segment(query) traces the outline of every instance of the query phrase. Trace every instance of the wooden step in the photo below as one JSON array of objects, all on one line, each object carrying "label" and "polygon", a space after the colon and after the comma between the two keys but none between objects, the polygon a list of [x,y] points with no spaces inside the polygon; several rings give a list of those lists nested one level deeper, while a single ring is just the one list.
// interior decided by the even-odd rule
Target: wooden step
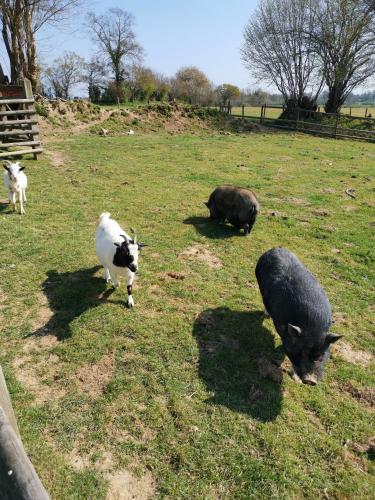
[{"label": "wooden step", "polygon": [[27,141],[21,142],[23,141],[20,142],[0,143],[0,149],[9,148],[9,147],[26,146],[38,146],[42,143],[39,141]]},{"label": "wooden step", "polygon": [[20,130],[4,131],[0,132],[0,137],[14,136],[21,135],[38,135],[40,131],[36,130],[26,130],[18,129]]},{"label": "wooden step", "polygon": [[30,98],[28,99],[1,99],[0,97],[0,105],[7,104],[30,104],[35,103],[35,100]]},{"label": "wooden step", "polygon": [[0,126],[10,126],[22,124],[35,124],[39,122],[35,119],[23,119],[21,120],[11,120],[5,121],[7,120],[1,121],[0,119]]},{"label": "wooden step", "polygon": [[23,114],[27,115],[36,114],[36,111],[34,110],[25,110],[19,109],[21,110],[13,110],[1,111],[0,109],[0,117],[5,116],[21,115]]},{"label": "wooden step", "polygon": [[43,152],[43,148],[38,148],[34,149],[29,149],[13,151],[9,151],[0,153],[0,158],[5,158],[10,157],[23,155],[28,154],[34,154],[41,153]]}]

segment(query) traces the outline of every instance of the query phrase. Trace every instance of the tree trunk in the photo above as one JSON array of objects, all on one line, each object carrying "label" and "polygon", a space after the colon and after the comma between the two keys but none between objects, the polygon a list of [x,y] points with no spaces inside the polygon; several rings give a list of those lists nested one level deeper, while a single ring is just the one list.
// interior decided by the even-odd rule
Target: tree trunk
[{"label": "tree trunk", "polygon": [[325,112],[327,113],[331,113],[335,114],[339,112],[343,104],[343,89],[340,87],[335,85],[330,88],[329,89],[327,101],[325,105]]}]

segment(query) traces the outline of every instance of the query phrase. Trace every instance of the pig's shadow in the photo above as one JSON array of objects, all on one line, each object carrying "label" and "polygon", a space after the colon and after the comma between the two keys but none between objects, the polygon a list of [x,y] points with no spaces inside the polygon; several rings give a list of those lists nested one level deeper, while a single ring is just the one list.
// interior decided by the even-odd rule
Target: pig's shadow
[{"label": "pig's shadow", "polygon": [[193,225],[197,231],[202,235],[208,238],[213,239],[220,239],[234,237],[239,236],[244,238],[244,234],[242,229],[234,227],[228,223],[224,223],[217,220],[214,220],[209,217],[196,216],[192,216],[184,220],[184,224]]},{"label": "pig's shadow", "polygon": [[194,323],[193,334],[197,342],[199,350],[199,375],[205,384],[208,390],[213,392],[213,396],[207,402],[211,404],[222,405],[238,412],[246,413],[261,421],[273,421],[280,412],[282,398],[281,385],[261,377],[258,372],[257,362],[261,356],[281,362],[283,358],[282,349],[275,349],[273,334],[262,325],[264,318],[264,313],[259,311],[251,312],[233,311],[225,307],[220,307],[215,309],[208,309],[200,313]]}]

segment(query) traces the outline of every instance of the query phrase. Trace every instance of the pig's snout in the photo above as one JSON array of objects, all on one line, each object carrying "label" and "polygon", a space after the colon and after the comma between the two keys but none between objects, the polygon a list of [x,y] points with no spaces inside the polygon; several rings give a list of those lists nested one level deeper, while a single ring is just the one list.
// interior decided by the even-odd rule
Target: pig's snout
[{"label": "pig's snout", "polygon": [[302,383],[310,385],[315,386],[318,382],[317,378],[313,375],[307,375],[302,378]]}]

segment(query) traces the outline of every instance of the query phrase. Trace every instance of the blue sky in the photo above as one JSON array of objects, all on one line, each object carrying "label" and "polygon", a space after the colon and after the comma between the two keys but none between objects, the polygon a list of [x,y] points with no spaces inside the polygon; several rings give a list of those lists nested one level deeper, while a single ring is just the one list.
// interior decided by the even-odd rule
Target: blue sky
[{"label": "blue sky", "polygon": [[252,82],[240,59],[239,50],[242,44],[242,35],[244,26],[257,3],[257,0],[191,0],[187,1],[179,0],[131,0],[125,1],[117,0],[110,2],[85,1],[72,25],[67,25],[61,30],[49,28],[38,36],[42,60],[47,63],[65,50],[74,51],[88,59],[95,52],[95,48],[87,32],[83,27],[86,12],[90,10],[101,13],[112,7],[119,7],[129,11],[135,16],[135,30],[138,40],[145,50],[145,65],[168,76],[172,76],[181,66],[195,65],[204,71],[215,84],[228,82],[235,84],[242,88],[247,88]]}]

